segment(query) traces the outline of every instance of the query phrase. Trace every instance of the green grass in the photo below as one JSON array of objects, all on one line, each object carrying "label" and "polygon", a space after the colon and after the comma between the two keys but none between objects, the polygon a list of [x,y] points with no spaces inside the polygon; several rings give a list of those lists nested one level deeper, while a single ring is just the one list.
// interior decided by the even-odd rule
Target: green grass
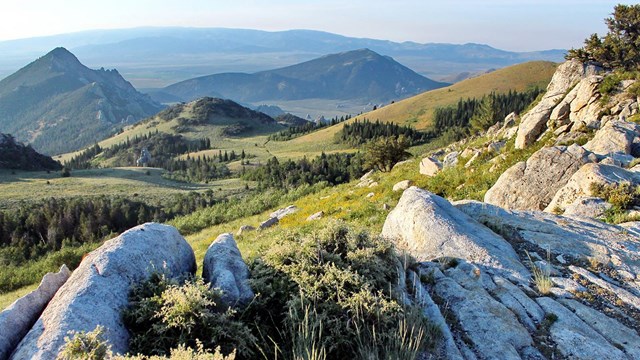
[{"label": "green grass", "polygon": [[36,172],[16,171],[15,174],[7,170],[0,170],[0,209],[13,207],[23,201],[29,202],[54,197],[58,198],[69,197],[109,195],[117,196],[134,197],[155,202],[173,194],[185,194],[192,191],[202,192],[210,189],[221,196],[242,191],[244,187],[244,182],[237,179],[228,179],[212,182],[208,184],[195,184],[179,182],[166,179],[161,176],[164,170],[153,168],[112,168],[108,169],[80,170],[72,171],[71,177],[64,178],[60,176],[59,172]]},{"label": "green grass", "polygon": [[15,301],[20,298],[26,295],[38,287],[38,283],[34,283],[34,284],[26,286],[16,290],[10,292],[4,293],[0,293],[0,309],[4,309],[10,305]]}]

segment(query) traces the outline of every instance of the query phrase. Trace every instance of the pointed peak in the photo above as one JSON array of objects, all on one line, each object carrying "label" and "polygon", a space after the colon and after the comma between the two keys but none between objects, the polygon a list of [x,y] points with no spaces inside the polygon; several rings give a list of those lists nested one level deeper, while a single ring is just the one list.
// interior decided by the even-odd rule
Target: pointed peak
[{"label": "pointed peak", "polygon": [[42,60],[53,60],[59,64],[69,65],[73,64],[75,65],[80,64],[80,62],[75,55],[63,47],[57,47],[39,59]]},{"label": "pointed peak", "polygon": [[55,48],[44,56],[45,57],[67,58],[72,58],[77,60],[77,59],[74,54],[73,55],[70,51],[63,47],[59,47]]}]

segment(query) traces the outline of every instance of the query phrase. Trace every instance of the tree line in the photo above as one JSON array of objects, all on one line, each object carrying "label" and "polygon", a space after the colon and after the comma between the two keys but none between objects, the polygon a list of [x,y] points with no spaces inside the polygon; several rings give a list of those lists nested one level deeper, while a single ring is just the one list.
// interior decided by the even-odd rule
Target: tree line
[{"label": "tree line", "polygon": [[341,131],[336,134],[336,141],[348,144],[352,146],[358,146],[378,138],[397,138],[401,136],[411,145],[415,145],[423,142],[427,140],[427,135],[410,127],[388,122],[382,122],[378,120],[374,122],[365,119],[362,121],[355,121],[344,125]]},{"label": "tree line", "polygon": [[183,136],[156,132],[150,132],[141,136],[136,135],[133,139],[127,137],[124,142],[113,145],[109,147],[103,148],[96,144],[75,156],[69,161],[64,163],[65,166],[72,169],[87,169],[96,167],[91,161],[99,154],[106,159],[113,159],[115,166],[132,166],[143,148],[147,148],[153,160],[151,165],[157,164],[159,165],[176,156],[187,153],[211,149],[211,139],[205,138],[193,141],[185,139]]},{"label": "tree line", "polygon": [[204,193],[191,193],[183,195],[176,195],[163,201],[163,204],[150,204],[140,200],[120,197],[102,196],[93,198],[47,199],[37,203],[23,204],[14,210],[0,211],[0,264],[12,264],[17,265],[40,257],[48,253],[59,250],[64,246],[77,246],[87,243],[100,241],[107,237],[148,221],[164,222],[177,216],[187,214],[202,208],[210,206],[216,202],[212,190]]},{"label": "tree line", "polygon": [[498,122],[503,120],[509,114],[514,112],[519,114],[529,106],[544,90],[536,87],[522,92],[513,91],[503,94],[498,94],[494,92],[479,99],[475,98],[460,99],[456,105],[447,107],[436,108],[434,111],[434,124],[433,128],[430,132],[429,137],[448,136],[454,141],[467,136],[472,133],[480,133]]},{"label": "tree line", "polygon": [[301,185],[306,184],[312,185],[321,182],[326,182],[332,185],[348,182],[363,175],[364,173],[364,162],[363,158],[359,153],[355,154],[347,154],[343,153],[329,154],[322,153],[321,155],[311,160],[305,157],[296,161],[288,160],[281,162],[275,157],[268,160],[266,164],[260,167],[245,170],[242,178],[246,180],[257,181],[260,188],[295,188]]}]

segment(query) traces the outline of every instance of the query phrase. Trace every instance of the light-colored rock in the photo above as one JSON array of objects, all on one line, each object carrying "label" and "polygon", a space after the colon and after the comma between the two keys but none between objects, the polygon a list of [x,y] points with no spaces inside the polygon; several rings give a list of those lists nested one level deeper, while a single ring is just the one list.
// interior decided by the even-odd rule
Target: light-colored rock
[{"label": "light-colored rock", "polygon": [[364,197],[369,198],[373,198],[371,197],[375,196],[375,193],[371,192],[369,193]]},{"label": "light-colored rock", "polygon": [[0,359],[7,359],[25,335],[31,328],[60,287],[65,283],[71,274],[70,270],[63,264],[58,273],[47,273],[41,281],[37,289],[22,297],[17,300],[0,313],[0,350]]},{"label": "light-colored rock", "polygon": [[593,121],[599,120],[599,115],[602,110],[599,100],[601,95],[598,89],[603,77],[598,75],[591,75],[581,80],[576,87],[576,97],[571,101],[569,118],[571,122],[587,124]]},{"label": "light-colored rock", "polygon": [[368,180],[372,178],[373,174],[375,174],[375,170],[370,170],[362,176],[361,177],[359,180],[361,181]]},{"label": "light-colored rock", "polygon": [[606,165],[612,165],[625,168],[630,166],[635,159],[635,157],[629,154],[619,153],[621,152],[611,153],[606,155],[599,163]]},{"label": "light-colored rock", "polygon": [[397,162],[397,163],[393,165],[392,169],[394,169],[396,168],[413,162],[413,160],[402,160],[404,161]]},{"label": "light-colored rock", "polygon": [[443,167],[441,163],[436,159],[434,158],[426,157],[421,160],[420,165],[420,174],[422,174],[428,176],[433,176],[439,172],[442,168]]},{"label": "light-colored rock", "polygon": [[487,147],[487,151],[491,152],[498,153],[503,149],[506,144],[506,142],[504,141],[497,141],[499,142],[494,142],[488,145]]},{"label": "light-colored rock", "polygon": [[413,185],[413,181],[409,180],[404,180],[397,183],[393,186],[393,191],[395,192],[399,191],[403,191],[407,189],[411,186]]},{"label": "light-colored rock", "polygon": [[451,152],[446,155],[445,156],[443,160],[443,167],[451,167],[456,166],[458,162],[459,152],[455,151],[454,151],[452,152]]},{"label": "light-colored rock", "polygon": [[387,211],[391,210],[391,206],[385,203],[382,206],[383,210]]},{"label": "light-colored rock", "polygon": [[248,225],[242,225],[238,230],[236,234],[238,236],[240,236],[248,232],[255,231],[256,229],[255,227]]},{"label": "light-colored rock", "polygon": [[571,176],[584,164],[597,161],[596,157],[575,144],[568,147],[561,146],[544,148],[536,152],[525,162],[520,162],[511,167],[501,175],[495,185],[486,192],[484,201],[488,203],[493,204],[509,209],[532,210],[541,210],[547,207],[558,190],[568,182]]},{"label": "light-colored rock", "polygon": [[285,208],[279,209],[271,213],[270,216],[272,218],[278,218],[278,220],[280,220],[285,217],[292,214],[296,213],[299,209],[295,206],[294,205],[290,205]]},{"label": "light-colored rock", "polygon": [[412,287],[412,293],[416,304],[422,309],[424,316],[440,328],[442,337],[443,349],[443,354],[447,359],[456,360],[462,360],[464,359],[455,343],[453,336],[443,316],[438,307],[432,299],[428,291],[421,282],[418,276],[413,272],[409,272],[408,276],[409,282]]},{"label": "light-colored rock", "polygon": [[277,224],[278,224],[279,221],[277,217],[272,217],[264,221],[258,226],[258,230],[263,230],[271,227]]},{"label": "light-colored rock", "polygon": [[379,186],[379,183],[375,181],[371,183],[367,186],[370,188],[376,187]]},{"label": "light-colored rock", "polygon": [[481,153],[479,152],[475,152],[473,156],[464,164],[465,168],[468,168],[480,157]]},{"label": "light-colored rock", "polygon": [[525,241],[533,244],[543,249],[549,249],[555,254],[563,254],[563,258],[570,259],[596,259],[603,264],[611,264],[618,272],[625,271],[635,276],[640,275],[640,260],[637,255],[640,250],[640,237],[634,232],[630,230],[625,231],[621,227],[603,223],[593,219],[582,217],[570,217],[560,216],[545,212],[533,211],[510,211],[488,204],[475,201],[459,201],[454,203],[455,207],[464,212],[480,223],[486,224],[493,229],[501,229],[501,234],[515,241]]},{"label": "light-colored rock", "polygon": [[527,281],[530,275],[527,269],[520,262],[514,250],[505,240],[452,206],[448,201],[427,191],[412,186],[404,192],[398,204],[388,216],[383,227],[382,235],[395,240],[400,248],[406,250],[415,258],[420,261],[427,261],[444,257],[460,258],[481,266],[492,274],[499,274],[515,279],[520,282]]},{"label": "light-colored rock", "polygon": [[531,145],[545,129],[546,125],[551,113],[558,103],[562,100],[569,89],[580,81],[585,76],[585,68],[583,64],[575,60],[564,62],[560,65],[554,74],[541,101],[532,109],[524,115],[519,126],[516,138],[515,147],[519,150]]},{"label": "light-colored rock", "polygon": [[631,306],[639,310],[640,310],[640,297],[633,294],[625,289],[619,287],[594,275],[587,270],[576,266],[570,265],[569,268],[571,271],[583,277],[587,280],[611,292],[617,296],[621,300]]},{"label": "light-colored rock", "polygon": [[518,321],[514,314],[506,307],[492,297],[480,286],[468,288],[462,286],[451,278],[447,277],[436,281],[434,292],[446,303],[449,310],[454,314],[458,324],[472,344],[476,353],[487,359],[520,359],[519,351],[534,344],[528,332]]},{"label": "light-colored rock", "polygon": [[552,277],[550,278],[553,284],[567,291],[571,292],[586,291],[587,289],[583,286],[579,284],[574,280],[570,278],[556,277]]},{"label": "light-colored rock", "polygon": [[551,212],[558,208],[565,209],[575,202],[580,198],[591,197],[590,187],[592,183],[607,185],[627,181],[633,184],[640,183],[640,174],[615,166],[590,163],[584,165],[572,175],[565,185],[559,188],[544,211]]},{"label": "light-colored rock", "polygon": [[460,153],[460,157],[466,159],[470,158],[480,151],[477,150],[472,148],[466,148],[465,150]]},{"label": "light-colored rock", "polygon": [[629,108],[633,103],[637,103],[635,99],[626,99],[617,103],[613,106],[610,109],[610,113],[613,115],[619,115],[624,109]]},{"label": "light-colored rock", "polygon": [[133,228],[113,239],[106,242],[99,248],[88,255],[56,294],[28,334],[24,338],[12,356],[12,359],[55,359],[64,343],[64,338],[69,335],[69,331],[92,331],[99,325],[104,327],[103,337],[112,347],[114,353],[123,354],[127,352],[129,335],[122,321],[121,312],[128,304],[128,295],[132,286],[146,279],[155,271],[162,271],[169,276],[177,276],[195,270],[195,257],[192,249],[176,229],[170,226],[152,223],[148,223]]},{"label": "light-colored rock", "polygon": [[318,220],[324,217],[324,211],[320,211],[310,215],[307,219],[307,221],[311,221]]},{"label": "light-colored rock", "polygon": [[514,138],[517,134],[518,128],[518,126],[514,126],[504,130],[503,134],[503,139],[510,139]]},{"label": "light-colored rock", "polygon": [[583,321],[595,330],[612,344],[625,352],[629,359],[640,359],[640,338],[636,331],[625,326],[616,320],[605,315],[574,300],[563,299],[559,302],[569,309]]},{"label": "light-colored rock", "polygon": [[516,123],[520,120],[519,115],[514,112],[512,112],[506,116],[503,122],[503,126],[502,129],[507,129],[512,127],[516,125]]},{"label": "light-colored rock", "polygon": [[556,126],[566,125],[569,123],[570,105],[570,101],[565,98],[553,109],[550,115],[550,123]]},{"label": "light-colored rock", "polygon": [[359,183],[355,186],[360,188],[363,187],[367,187],[375,181],[372,178],[375,173],[375,170],[370,170],[370,171],[366,173],[361,177]]},{"label": "light-colored rock", "polygon": [[544,317],[544,312],[535,301],[531,299],[518,287],[502,277],[494,276],[493,278],[496,288],[491,291],[492,295],[497,299],[517,316],[521,324],[527,328],[531,332],[535,331],[537,324],[540,324]]},{"label": "light-colored rock", "polygon": [[559,126],[555,131],[554,129],[554,135],[557,136],[561,135],[569,131],[571,127],[571,124],[565,124],[567,125],[563,125]]},{"label": "light-colored rock", "polygon": [[640,126],[626,121],[614,120],[615,121],[610,121],[601,129],[597,131],[593,139],[586,143],[584,148],[594,153],[601,155],[606,155],[610,153],[619,152],[626,154],[630,154],[632,149],[632,145],[634,141],[640,134]]},{"label": "light-colored rock", "polygon": [[613,206],[604,200],[599,198],[589,197],[579,197],[572,203],[565,208],[564,215],[569,216],[580,216],[594,218],[599,218],[603,216],[607,210]]},{"label": "light-colored rock", "polygon": [[546,313],[556,315],[557,319],[551,326],[549,330],[552,339],[557,345],[558,349],[563,356],[572,359],[625,359],[627,358],[623,352],[609,343],[602,335],[586,324],[577,316],[572,312],[557,302],[547,297],[535,299]]},{"label": "light-colored rock", "polygon": [[248,283],[249,275],[249,270],[243,259],[232,234],[226,233],[218,236],[214,242],[208,248],[204,258],[203,271],[202,275],[204,280],[209,283],[212,288],[220,289],[222,293],[221,299],[226,305],[233,306],[237,304],[244,305],[248,303],[253,299],[254,295],[252,290]]}]

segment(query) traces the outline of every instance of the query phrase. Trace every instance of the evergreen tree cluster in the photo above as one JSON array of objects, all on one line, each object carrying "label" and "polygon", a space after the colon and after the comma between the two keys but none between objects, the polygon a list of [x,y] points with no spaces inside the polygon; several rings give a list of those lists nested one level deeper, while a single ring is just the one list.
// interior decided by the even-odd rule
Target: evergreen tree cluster
[{"label": "evergreen tree cluster", "polygon": [[632,71],[640,69],[640,4],[628,5],[619,4],[614,7],[614,11],[611,17],[604,19],[609,31],[603,38],[595,33],[585,40],[582,48],[570,50],[567,54],[566,59],[577,59],[584,63],[596,63],[608,69],[620,69]]},{"label": "evergreen tree cluster", "polygon": [[411,145],[419,144],[427,140],[426,134],[420,132],[408,126],[403,126],[388,122],[382,122],[377,119],[374,123],[365,118],[363,121],[356,121],[344,125],[342,130],[336,134],[337,142],[346,143],[353,146],[358,146],[379,138],[397,138],[402,135]]},{"label": "evergreen tree cluster", "polygon": [[59,163],[48,156],[40,154],[33,149],[30,145],[24,145],[21,143],[16,141],[12,135],[0,133],[0,169],[31,170],[58,170],[62,167]]},{"label": "evergreen tree cluster", "polygon": [[329,123],[317,123],[309,121],[309,122],[303,125],[295,126],[291,126],[286,129],[279,132],[268,137],[268,140],[275,141],[286,141],[315,131],[321,129],[325,127],[332,126],[345,121],[351,119],[351,115],[346,115],[348,116],[335,117],[331,119]]},{"label": "evergreen tree cluster", "polygon": [[348,182],[363,175],[363,160],[361,154],[350,154],[338,153],[329,155],[322,153],[321,155],[311,160],[304,157],[298,161],[288,160],[282,163],[275,157],[271,158],[264,166],[245,171],[241,178],[246,180],[257,181],[260,188],[295,188],[301,185],[306,184],[312,185],[321,182],[327,182],[332,185],[335,185]]},{"label": "evergreen tree cluster", "polygon": [[[188,157],[184,160],[180,159],[169,159],[161,166],[170,172],[163,177],[179,181],[192,182],[203,182],[207,183],[212,180],[228,177],[231,173],[225,164],[216,157],[199,156],[195,158]],[[237,156],[232,151],[234,159]]]},{"label": "evergreen tree cluster", "polygon": [[17,265],[44,255],[50,252],[59,250],[64,246],[74,246],[101,240],[110,235],[121,232],[140,224],[151,221],[163,222],[179,215],[187,214],[215,203],[213,192],[202,193],[190,193],[186,195],[177,195],[164,201],[162,205],[153,205],[141,201],[118,197],[106,197],[62,199],[51,198],[38,203],[21,205],[14,210],[0,211],[0,264],[12,264]]},{"label": "evergreen tree cluster", "polygon": [[194,141],[187,140],[183,136],[161,133],[157,131],[140,136],[136,135],[133,139],[127,138],[125,142],[113,145],[107,148],[102,148],[97,144],[87,149],[64,164],[64,165],[73,169],[86,169],[95,167],[90,161],[100,154],[104,159],[114,159],[113,166],[134,166],[136,160],[140,155],[141,149],[146,148],[150,152],[152,159],[151,166],[156,166],[161,167],[175,156],[210,149],[211,145],[210,139],[206,138]]},{"label": "evergreen tree cluster", "polygon": [[492,93],[479,99],[474,98],[460,99],[455,106],[436,108],[434,111],[434,128],[430,135],[434,137],[445,135],[453,136],[455,140],[468,135],[472,132],[481,132],[498,122],[503,120],[511,112],[519,113],[526,109],[544,90],[537,87],[523,92],[511,91],[503,94]]}]

